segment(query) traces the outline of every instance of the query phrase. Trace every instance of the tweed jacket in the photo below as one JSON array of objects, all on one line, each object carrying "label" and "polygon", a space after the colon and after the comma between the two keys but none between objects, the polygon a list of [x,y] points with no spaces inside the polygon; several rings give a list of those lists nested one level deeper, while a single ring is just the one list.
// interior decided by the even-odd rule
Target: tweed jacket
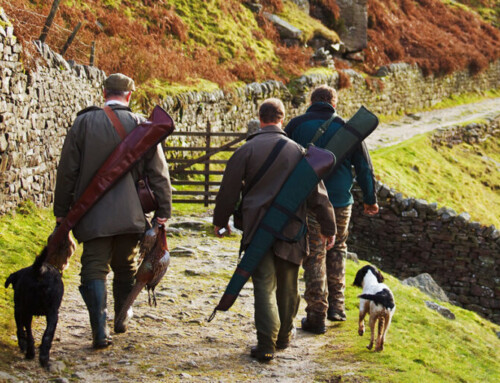
[{"label": "tweed jacket", "polygon": [[[281,127],[271,125],[265,127],[248,138],[247,142],[235,151],[227,164],[220,189],[216,199],[213,222],[217,226],[225,227],[239,200],[242,189],[251,181],[274,147],[280,139],[285,139],[287,142],[276,159],[261,178],[245,196],[242,207],[243,221],[243,232],[242,243],[243,247],[249,244],[261,220],[287,178],[304,154],[304,149],[299,145],[286,137]],[[327,236],[334,235],[336,231],[334,212],[329,200],[324,186],[321,182],[296,214],[305,221],[306,213],[306,206],[315,213],[321,226],[322,233]],[[273,248],[275,255],[296,264],[300,264],[307,251],[307,242],[304,235],[296,244],[277,240]],[[293,221],[284,230],[285,235],[292,237],[298,232],[300,225],[297,221]]]},{"label": "tweed jacket", "polygon": [[[160,144],[147,153],[132,170],[125,175],[87,212],[73,230],[75,237],[82,242],[96,238],[124,234],[140,233],[145,230],[146,222],[136,190],[135,184],[141,173],[148,175],[150,185],[156,196],[159,204],[159,209],[155,212],[156,216],[168,218],[171,216],[171,188],[167,163]],[[54,200],[54,213],[57,218],[66,216],[72,205],[80,197],[98,169],[122,140],[103,110],[97,107],[90,107],[79,112],[65,139],[57,172],[56,186]],[[128,107],[113,103],[111,107],[122,123],[127,133],[133,129],[144,119],[132,113]]]}]

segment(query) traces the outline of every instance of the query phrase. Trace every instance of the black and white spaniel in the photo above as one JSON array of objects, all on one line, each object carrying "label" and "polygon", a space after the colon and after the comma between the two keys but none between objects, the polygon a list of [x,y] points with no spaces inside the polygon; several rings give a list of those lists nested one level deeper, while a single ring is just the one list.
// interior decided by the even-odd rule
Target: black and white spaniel
[{"label": "black and white spaniel", "polygon": [[371,333],[371,340],[367,348],[371,350],[373,346],[376,321],[378,321],[378,333],[375,351],[382,351],[384,346],[385,337],[390,325],[396,307],[393,295],[388,286],[383,283],[384,279],[381,273],[373,266],[368,265],[361,268],[357,273],[353,285],[363,288],[363,293],[357,297],[360,298],[359,325],[358,333],[361,337],[365,331],[364,319],[367,313],[370,317],[369,322]]}]

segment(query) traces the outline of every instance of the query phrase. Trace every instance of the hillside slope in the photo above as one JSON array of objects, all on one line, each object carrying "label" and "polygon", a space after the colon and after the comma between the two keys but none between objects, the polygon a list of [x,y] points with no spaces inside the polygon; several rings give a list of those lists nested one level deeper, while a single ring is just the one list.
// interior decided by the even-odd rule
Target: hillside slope
[{"label": "hillside slope", "polygon": [[[56,50],[60,49],[77,23],[83,21],[83,26],[65,57],[84,63],[88,63],[92,41],[96,42],[96,65],[108,72],[123,72],[135,78],[139,84],[149,83],[149,87],[160,89],[181,84],[199,87],[208,86],[205,80],[223,87],[239,81],[249,82],[276,79],[287,81],[313,65],[311,60],[312,50],[304,46],[288,47],[282,43],[274,26],[260,13],[252,13],[243,0],[167,0],[161,1],[139,0],[62,0],[55,22],[47,41]],[[474,72],[484,69],[488,62],[500,58],[500,31],[489,23],[498,12],[499,0],[462,0],[467,6],[448,0],[368,0],[368,46],[364,51],[365,61],[356,67],[371,73],[380,65],[400,61],[416,63],[427,73],[445,74],[460,69],[468,69]],[[39,0],[0,0],[13,23],[17,34],[25,43],[38,38],[52,2]],[[303,43],[315,36],[321,36],[333,42],[337,41],[337,34],[300,10],[291,0],[261,0],[263,10],[273,12],[303,30]],[[338,19],[338,8],[335,0],[311,0],[312,5],[321,6],[330,27],[342,28],[342,20]],[[344,68],[352,64],[337,58],[337,67]]]}]

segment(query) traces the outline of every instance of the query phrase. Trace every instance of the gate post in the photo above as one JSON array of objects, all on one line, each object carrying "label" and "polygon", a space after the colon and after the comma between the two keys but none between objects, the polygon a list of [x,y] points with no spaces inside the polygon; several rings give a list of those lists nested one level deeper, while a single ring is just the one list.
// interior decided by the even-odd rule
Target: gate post
[{"label": "gate post", "polygon": [[[204,203],[205,207],[209,207],[209,200],[210,196],[209,193],[210,169],[210,157],[208,156],[206,160],[204,165],[205,179],[204,192],[205,190]],[[211,124],[209,120],[207,118],[206,133],[206,139],[205,148],[206,148],[205,152],[207,156],[210,151],[211,143]]]}]

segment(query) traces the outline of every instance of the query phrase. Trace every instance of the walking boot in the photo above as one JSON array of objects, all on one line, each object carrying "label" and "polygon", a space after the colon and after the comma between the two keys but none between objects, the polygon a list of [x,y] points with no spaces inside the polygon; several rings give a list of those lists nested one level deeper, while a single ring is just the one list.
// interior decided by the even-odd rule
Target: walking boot
[{"label": "walking boot", "polygon": [[327,319],[331,321],[346,321],[346,315],[344,310],[338,310],[333,307],[334,306],[329,306],[327,313]]},{"label": "walking boot", "polygon": [[276,343],[276,349],[278,350],[282,350],[286,349],[290,346],[291,342],[296,336],[296,328],[294,325],[292,329],[288,335],[284,337],[282,337],[278,336]]},{"label": "walking boot", "polygon": [[124,305],[126,300],[134,285],[134,281],[118,281],[114,280],[113,283],[114,310],[114,333],[125,333],[127,330],[127,325],[130,320],[133,316],[133,310],[131,306],[127,312],[126,319],[121,323],[117,323],[117,318],[121,310]]},{"label": "walking boot", "polygon": [[92,346],[97,349],[108,347],[112,342],[106,322],[107,315],[106,300],[107,296],[106,291],[106,280],[90,280],[78,287],[89,312],[89,316],[92,332],[93,341]]},{"label": "walking boot", "polygon": [[274,359],[275,355],[275,351],[274,348],[270,347],[265,348],[258,345],[257,346],[253,346],[251,349],[250,355],[251,357],[256,359],[260,362],[269,362]]},{"label": "walking boot", "polygon": [[325,320],[324,316],[319,316],[314,314],[308,313],[307,317],[302,318],[301,323],[303,331],[309,332],[315,334],[322,334],[326,333],[326,329]]}]

